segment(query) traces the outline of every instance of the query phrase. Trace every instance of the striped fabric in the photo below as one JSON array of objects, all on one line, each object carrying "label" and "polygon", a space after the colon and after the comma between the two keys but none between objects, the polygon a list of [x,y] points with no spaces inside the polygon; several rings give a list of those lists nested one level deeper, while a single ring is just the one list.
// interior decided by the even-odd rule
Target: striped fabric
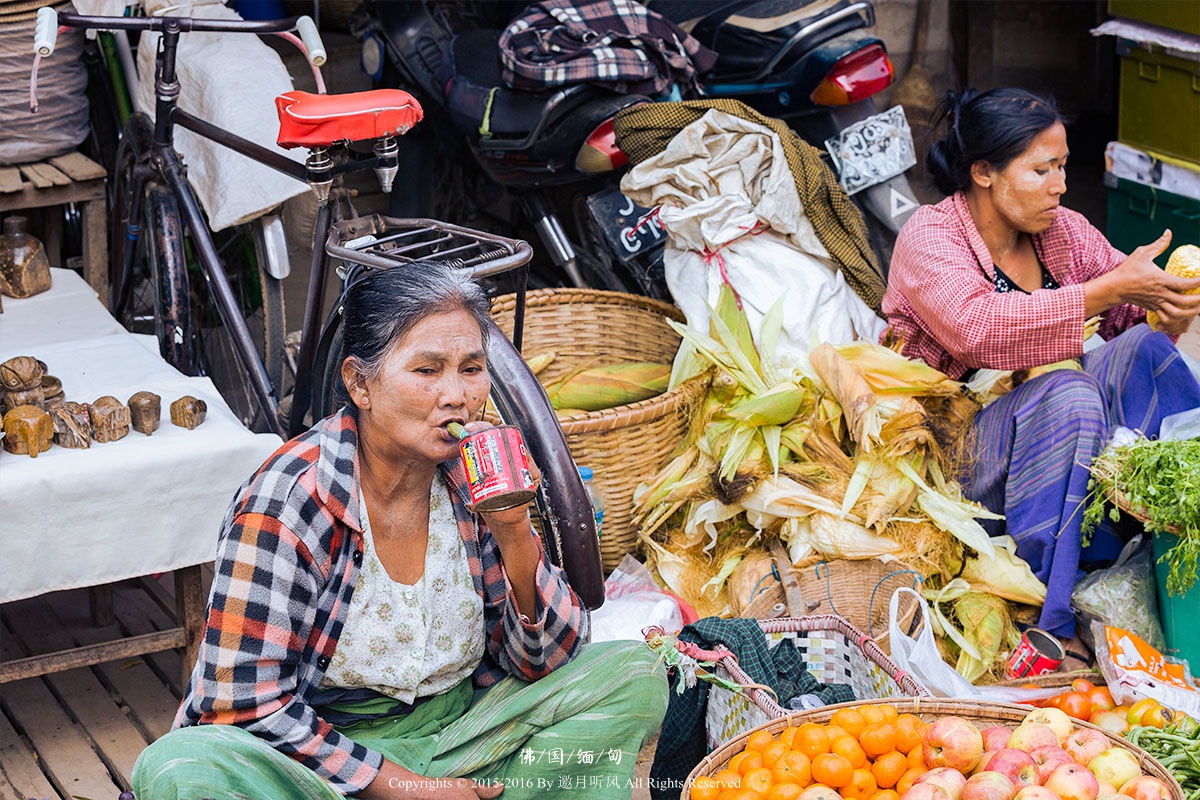
[{"label": "striped fabric", "polygon": [[[905,356],[923,360],[957,380],[971,368],[1024,369],[1079,356],[1083,353],[1084,299],[1083,283],[1113,269],[1126,257],[1079,213],[1060,207],[1055,221],[1047,231],[1032,238],[1039,260],[1061,288],[1031,292],[996,292],[994,264],[976,226],[963,193],[959,192],[934,205],[920,207],[902,228],[893,252],[883,309],[891,325],[891,334],[901,339]],[[1107,340],[1145,318],[1143,309],[1123,304],[1106,312],[1099,333]]]},{"label": "striped fabric", "polygon": [[622,94],[665,95],[677,83],[686,97],[699,95],[696,75],[714,66],[717,56],[673,22],[633,0],[546,0],[530,4],[504,31],[499,41],[503,80],[517,90],[539,91],[551,87],[585,83],[599,84]]},{"label": "striped fabric", "polygon": [[869,307],[882,317],[881,304],[885,289],[884,274],[870,245],[866,225],[861,212],[840,186],[834,174],[821,158],[821,152],[801,139],[781,120],[764,116],[739,101],[727,99],[712,99],[681,102],[651,103],[624,109],[617,114],[614,123],[617,144],[629,157],[631,167],[661,153],[680,130],[700,118],[710,109],[716,109],[766,127],[779,136],[805,212],[812,221],[817,237],[842,270],[848,284]]},{"label": "striped fabric", "polygon": [[992,535],[1009,532],[1017,542],[1018,553],[1049,588],[1038,626],[1067,638],[1074,634],[1074,619],[1069,600],[1082,563],[1112,559],[1121,543],[1108,529],[1098,529],[1088,550],[1081,549],[1081,524],[1091,461],[1107,443],[1111,426],[1125,426],[1155,437],[1163,417],[1200,406],[1200,386],[1167,336],[1141,323],[1083,357],[1084,371],[1059,370],[1028,381],[976,414],[975,466],[965,488],[967,496],[1007,518],[1001,521],[981,520]]},{"label": "striped fabric", "polygon": [[[346,792],[359,791],[375,777],[383,756],[345,737],[317,715],[310,702],[335,650],[363,558],[358,492],[356,415],[344,409],[280,448],[240,490],[224,520],[217,548],[216,569],[199,656],[174,725],[231,724],[244,728]],[[570,661],[587,635],[587,615],[561,570],[543,560],[536,573],[538,607],[528,623],[521,620],[500,561],[499,549],[481,521],[469,511],[462,463],[442,465],[475,587],[484,602],[486,652],[473,677],[478,686],[491,686],[508,674],[532,681]]]}]

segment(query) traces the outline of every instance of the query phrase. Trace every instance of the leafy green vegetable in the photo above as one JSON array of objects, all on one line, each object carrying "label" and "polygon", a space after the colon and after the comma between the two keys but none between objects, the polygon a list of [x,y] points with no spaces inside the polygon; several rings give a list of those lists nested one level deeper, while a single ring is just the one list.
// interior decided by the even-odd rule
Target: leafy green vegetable
[{"label": "leafy green vegetable", "polygon": [[1185,800],[1200,800],[1200,726],[1188,716],[1178,713],[1178,721],[1162,729],[1151,727],[1133,727],[1124,737],[1133,744],[1147,751],[1163,765],[1179,783],[1184,793]]},{"label": "leafy green vegetable", "polygon": [[[1089,501],[1082,520],[1085,537],[1104,519],[1106,507],[1120,498],[1121,506],[1141,518],[1147,531],[1178,539],[1159,561],[1169,564],[1167,588],[1172,596],[1185,595],[1196,582],[1198,562],[1200,558],[1200,440],[1168,441],[1142,439],[1127,445],[1109,448],[1092,462],[1091,468],[1092,478],[1089,482]],[[1115,521],[1119,516],[1119,510],[1113,506],[1107,513]]]}]

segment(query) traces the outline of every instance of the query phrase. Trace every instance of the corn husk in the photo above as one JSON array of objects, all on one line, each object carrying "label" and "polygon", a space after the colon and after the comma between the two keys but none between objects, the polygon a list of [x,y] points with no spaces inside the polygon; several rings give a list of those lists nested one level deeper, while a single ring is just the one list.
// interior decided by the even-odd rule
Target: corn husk
[{"label": "corn husk", "polygon": [[605,365],[589,368],[572,374],[551,388],[548,392],[553,407],[598,411],[645,400],[663,393],[667,389],[671,369],[670,365],[644,362]]},{"label": "corn husk", "polygon": [[858,341],[834,346],[838,353],[857,368],[872,390],[879,395],[897,394],[932,396],[939,395],[953,395],[960,391],[961,384],[950,379],[947,375],[919,360],[907,358],[893,350],[870,341]]},{"label": "corn husk", "polygon": [[990,557],[980,554],[967,559],[961,576],[975,587],[1007,600],[1028,605],[1039,606],[1044,604],[1047,588],[1033,573],[1028,564],[1016,554],[1016,541],[1010,536],[1000,536],[991,539],[995,547],[994,555]]}]

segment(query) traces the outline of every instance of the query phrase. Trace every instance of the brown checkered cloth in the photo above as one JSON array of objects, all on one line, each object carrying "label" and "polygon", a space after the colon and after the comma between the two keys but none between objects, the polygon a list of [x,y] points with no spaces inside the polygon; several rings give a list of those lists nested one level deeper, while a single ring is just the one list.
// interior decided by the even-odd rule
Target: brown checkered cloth
[{"label": "brown checkered cloth", "polygon": [[680,130],[700,118],[710,109],[716,109],[769,128],[780,137],[801,200],[819,239],[843,271],[848,284],[864,302],[882,317],[881,304],[886,282],[876,256],[870,246],[866,226],[861,212],[844,191],[816,148],[801,139],[781,120],[764,116],[739,101],[726,99],[643,104],[620,111],[614,120],[617,145],[629,156],[632,166],[659,154]]},{"label": "brown checkered cloth", "polygon": [[585,83],[599,84],[623,94],[664,95],[677,83],[684,97],[699,96],[696,75],[712,67],[717,55],[669,20],[633,0],[548,0],[531,4],[504,31],[499,41],[503,80],[514,89],[536,91],[549,87]]}]

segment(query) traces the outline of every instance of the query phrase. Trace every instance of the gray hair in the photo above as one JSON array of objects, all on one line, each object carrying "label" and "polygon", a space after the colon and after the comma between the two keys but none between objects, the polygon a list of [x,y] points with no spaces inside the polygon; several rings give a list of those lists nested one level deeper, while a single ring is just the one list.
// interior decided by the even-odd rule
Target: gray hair
[{"label": "gray hair", "polygon": [[[465,273],[440,262],[422,262],[380,270],[369,269],[347,290],[343,303],[343,340],[338,364],[343,363],[347,357],[355,357],[360,375],[367,379],[377,378],[385,358],[402,338],[423,319],[435,314],[463,310],[468,311],[479,325],[484,348],[487,344],[490,303],[482,287]],[[339,380],[339,401],[346,401],[345,388]]]}]

